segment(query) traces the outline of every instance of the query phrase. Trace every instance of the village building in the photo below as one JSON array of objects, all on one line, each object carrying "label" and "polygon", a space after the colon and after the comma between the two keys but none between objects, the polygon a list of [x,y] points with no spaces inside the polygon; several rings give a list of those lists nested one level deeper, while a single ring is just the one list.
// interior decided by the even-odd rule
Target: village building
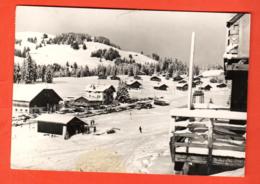
[{"label": "village building", "polygon": [[84,133],[88,128],[88,124],[86,123],[82,120],[74,116],[69,115],[53,114],[43,114],[36,118],[35,120],[37,123],[37,132],[40,133],[44,133],[56,135],[60,135],[67,139],[76,134],[80,133]]},{"label": "village building", "polygon": [[161,78],[155,75],[151,77],[150,80],[153,81],[161,82]]},{"label": "village building", "polygon": [[105,105],[110,104],[113,102],[114,98],[114,94],[116,91],[114,86],[112,85],[105,85],[89,84],[91,85],[87,85],[85,89],[85,93],[84,97],[91,103],[97,104],[101,104]]},{"label": "village building", "polygon": [[180,81],[184,79],[179,75],[176,75],[178,76],[173,77],[173,81]]},{"label": "village building", "polygon": [[204,85],[200,87],[201,90],[210,91],[212,87],[211,85],[207,84]]},{"label": "village building", "polygon": [[200,90],[196,90],[195,92],[194,90],[193,97],[193,103],[204,103],[204,92]]},{"label": "village building", "polygon": [[159,83],[155,85],[154,88],[154,89],[159,90],[167,90],[168,86],[168,85],[161,83]]},{"label": "village building", "polygon": [[182,81],[177,82],[181,84],[182,83],[187,83],[187,81],[185,80],[180,80]]},{"label": "village building", "polygon": [[136,80],[142,80],[141,76],[137,75],[135,75],[134,78]]},{"label": "village building", "polygon": [[54,112],[58,110],[59,110],[60,106],[61,105],[59,105],[62,100],[62,99],[53,89],[45,88],[40,87],[32,85],[14,85],[13,100],[13,114],[29,114],[47,112]]},{"label": "village building", "polygon": [[127,88],[130,89],[140,89],[142,85],[139,81],[135,80],[128,80],[130,81],[126,81]]},{"label": "village building", "polygon": [[186,83],[179,83],[176,85],[176,89],[179,90],[184,91],[188,90],[188,84]]},{"label": "village building", "polygon": [[120,77],[119,77],[115,75],[114,75],[109,78],[112,80],[120,80]]},{"label": "village building", "polygon": [[224,83],[222,83],[215,86],[219,88],[224,88],[228,86]]},{"label": "village building", "polygon": [[98,79],[107,79],[107,76],[105,75],[98,75]]}]

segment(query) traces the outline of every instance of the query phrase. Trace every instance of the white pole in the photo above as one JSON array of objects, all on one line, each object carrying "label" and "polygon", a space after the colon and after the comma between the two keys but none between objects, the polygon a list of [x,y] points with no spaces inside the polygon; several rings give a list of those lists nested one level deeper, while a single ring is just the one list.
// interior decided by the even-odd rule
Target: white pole
[{"label": "white pole", "polygon": [[195,32],[192,32],[191,41],[190,57],[189,70],[189,74],[188,89],[188,109],[191,109],[192,107],[192,88],[193,72],[193,66],[194,54],[195,38]]}]

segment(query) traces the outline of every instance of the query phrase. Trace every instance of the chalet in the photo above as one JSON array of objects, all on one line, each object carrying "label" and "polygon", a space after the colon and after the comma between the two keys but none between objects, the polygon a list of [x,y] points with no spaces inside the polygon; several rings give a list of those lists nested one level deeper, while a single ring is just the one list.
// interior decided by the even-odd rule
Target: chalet
[{"label": "chalet", "polygon": [[182,81],[177,82],[181,84],[182,83],[187,83],[187,81],[185,80],[180,80]]},{"label": "chalet", "polygon": [[84,96],[87,100],[97,103],[95,102],[99,102],[101,104],[111,104],[113,102],[114,98],[114,94],[116,91],[114,86],[112,85],[103,85],[89,84],[91,85],[87,85],[85,89],[85,96]]},{"label": "chalet", "polygon": [[105,75],[98,75],[98,79],[104,79],[102,80],[107,79],[107,76]]},{"label": "chalet", "polygon": [[76,134],[80,133],[84,133],[88,126],[89,125],[82,120],[74,116],[69,115],[53,114],[43,114],[36,118],[35,120],[37,123],[37,132],[42,133],[52,134],[56,135],[60,135],[67,139]]},{"label": "chalet", "polygon": [[112,80],[120,80],[120,77],[116,76],[116,75],[112,76],[109,78]]},{"label": "chalet", "polygon": [[222,88],[227,87],[227,85],[223,83],[219,84],[215,87]]},{"label": "chalet", "polygon": [[210,91],[212,87],[211,85],[207,84],[203,85],[205,86],[200,87],[201,90]]},{"label": "chalet", "polygon": [[136,80],[142,80],[142,79],[139,75],[135,75],[134,78]]},{"label": "chalet", "polygon": [[193,97],[193,103],[204,103],[204,92],[200,90],[196,90],[195,92],[194,90]]},{"label": "chalet", "polygon": [[167,90],[168,86],[165,84],[159,83],[153,87],[155,88],[153,89],[160,90]]},{"label": "chalet", "polygon": [[176,89],[179,90],[184,91],[188,90],[188,84],[186,83],[180,83],[176,85]]},{"label": "chalet", "polygon": [[161,82],[161,78],[157,76],[156,77],[155,75],[151,77],[150,80],[153,81]]},{"label": "chalet", "polygon": [[127,87],[130,89],[140,89],[142,85],[139,81],[134,80],[130,80],[126,82]]},{"label": "chalet", "polygon": [[59,104],[62,100],[62,99],[53,89],[43,88],[38,86],[30,85],[14,85],[13,94],[13,113],[15,114],[19,114],[23,113],[28,114],[47,112],[53,112],[59,110]]},{"label": "chalet", "polygon": [[178,76],[173,77],[173,81],[180,81],[184,79],[179,75],[176,75]]}]

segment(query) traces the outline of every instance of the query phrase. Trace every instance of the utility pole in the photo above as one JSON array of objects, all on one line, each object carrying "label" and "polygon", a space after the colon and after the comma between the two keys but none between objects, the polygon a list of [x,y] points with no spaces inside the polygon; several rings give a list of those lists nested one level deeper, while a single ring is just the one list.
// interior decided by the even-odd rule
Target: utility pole
[{"label": "utility pole", "polygon": [[194,57],[195,37],[195,32],[192,32],[191,41],[190,55],[189,68],[189,72],[188,87],[188,109],[192,109],[192,89],[193,73],[193,65]]}]

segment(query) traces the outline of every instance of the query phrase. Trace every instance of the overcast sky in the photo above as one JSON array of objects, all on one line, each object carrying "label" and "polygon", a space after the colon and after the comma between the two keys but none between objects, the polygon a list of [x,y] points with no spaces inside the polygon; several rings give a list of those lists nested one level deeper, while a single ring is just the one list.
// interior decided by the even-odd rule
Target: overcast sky
[{"label": "overcast sky", "polygon": [[68,32],[87,33],[93,36],[104,36],[110,39],[114,43],[118,45],[125,50],[141,52],[142,51],[146,54],[156,53],[163,57],[175,57],[180,59],[185,62],[188,62],[189,58],[191,33],[194,31],[196,35],[195,47],[195,55],[194,60],[195,64],[203,65],[214,64],[223,64],[222,56],[224,52],[226,29],[226,22],[235,14],[217,13],[179,12],[169,11],[152,11],[130,10],[93,9],[73,8],[67,8],[33,7],[19,6],[16,12],[16,31],[28,31],[43,32],[51,34],[56,34]]}]

